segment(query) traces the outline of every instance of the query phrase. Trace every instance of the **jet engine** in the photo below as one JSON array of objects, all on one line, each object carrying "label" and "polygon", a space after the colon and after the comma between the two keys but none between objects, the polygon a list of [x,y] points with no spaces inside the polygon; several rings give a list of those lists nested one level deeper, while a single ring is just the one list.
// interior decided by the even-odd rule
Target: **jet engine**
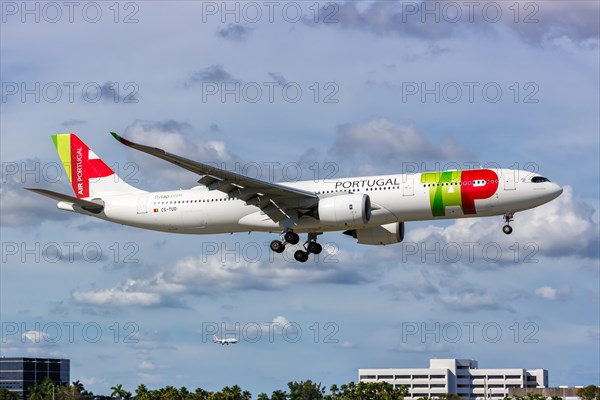
[{"label": "jet engine", "polygon": [[365,224],[371,219],[371,206],[370,197],[365,194],[353,193],[329,197],[321,198],[318,205],[318,217],[321,222],[325,224],[329,224],[339,226],[353,226]]}]

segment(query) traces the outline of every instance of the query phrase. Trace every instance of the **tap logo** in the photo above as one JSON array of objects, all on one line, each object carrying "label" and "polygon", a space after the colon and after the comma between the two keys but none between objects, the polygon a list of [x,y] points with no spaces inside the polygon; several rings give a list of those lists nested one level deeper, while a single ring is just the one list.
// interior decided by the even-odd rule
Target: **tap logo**
[{"label": "tap logo", "polygon": [[421,184],[429,187],[430,201],[432,216],[445,216],[445,208],[449,206],[460,206],[464,215],[471,215],[478,214],[475,205],[475,200],[487,199],[495,194],[499,185],[498,175],[494,171],[487,169],[481,169],[479,170],[451,171],[424,173],[421,174]]},{"label": "tap logo", "polygon": [[113,171],[75,135],[71,134],[58,134],[52,136],[53,141],[66,171],[75,193],[78,198],[84,198],[89,197],[89,192],[90,180],[113,175]]}]

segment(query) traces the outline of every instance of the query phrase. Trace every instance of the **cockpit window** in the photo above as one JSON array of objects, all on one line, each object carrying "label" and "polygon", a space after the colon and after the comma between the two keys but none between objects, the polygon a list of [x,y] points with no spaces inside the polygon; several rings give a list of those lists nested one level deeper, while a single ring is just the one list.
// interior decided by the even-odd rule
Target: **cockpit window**
[{"label": "cockpit window", "polygon": [[533,183],[549,182],[551,181],[547,178],[540,176],[536,176],[532,178],[531,181]]}]

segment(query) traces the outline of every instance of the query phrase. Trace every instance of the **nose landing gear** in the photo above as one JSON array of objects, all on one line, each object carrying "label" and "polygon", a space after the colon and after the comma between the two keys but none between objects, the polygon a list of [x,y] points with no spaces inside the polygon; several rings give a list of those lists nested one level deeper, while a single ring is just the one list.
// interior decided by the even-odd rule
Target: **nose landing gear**
[{"label": "nose landing gear", "polygon": [[505,214],[504,215],[503,217],[506,224],[507,225],[504,225],[502,229],[504,233],[508,235],[512,233],[513,229],[509,224],[513,221],[513,213],[510,212]]}]

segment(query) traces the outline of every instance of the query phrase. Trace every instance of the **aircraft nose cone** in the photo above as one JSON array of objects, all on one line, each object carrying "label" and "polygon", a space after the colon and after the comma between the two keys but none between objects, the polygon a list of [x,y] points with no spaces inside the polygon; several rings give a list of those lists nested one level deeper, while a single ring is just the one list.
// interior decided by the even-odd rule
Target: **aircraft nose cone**
[{"label": "aircraft nose cone", "polygon": [[563,188],[556,184],[553,184],[553,186],[551,190],[552,196],[552,198],[556,198],[562,194],[563,192]]}]

